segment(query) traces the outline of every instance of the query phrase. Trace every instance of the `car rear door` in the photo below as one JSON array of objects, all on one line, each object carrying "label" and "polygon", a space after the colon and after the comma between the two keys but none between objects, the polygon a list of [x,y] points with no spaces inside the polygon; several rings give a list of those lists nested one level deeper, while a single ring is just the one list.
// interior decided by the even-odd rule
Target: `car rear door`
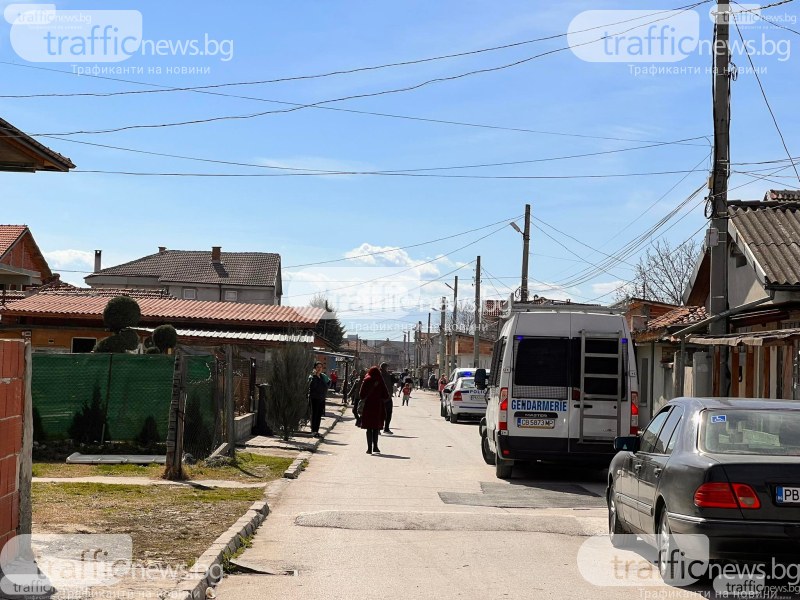
[{"label": "car rear door", "polygon": [[[667,406],[657,413],[642,434],[640,448],[634,455],[631,461],[633,477],[627,484],[630,488],[636,513],[631,516],[631,522],[640,530],[649,531],[650,514],[652,510],[652,502],[645,501],[642,492],[642,479],[648,466],[655,471],[657,461],[653,461],[653,455],[656,448],[661,430],[666,422],[673,407]],[[647,483],[643,487],[647,489]]]},{"label": "car rear door", "polygon": [[659,484],[668,461],[671,450],[669,444],[681,422],[684,412],[683,408],[679,406],[674,406],[668,415],[652,447],[648,447],[648,452],[640,451],[639,455],[640,465],[638,476],[638,489],[637,498],[640,509],[640,523],[642,531],[646,533],[654,533],[655,526],[653,513]]}]

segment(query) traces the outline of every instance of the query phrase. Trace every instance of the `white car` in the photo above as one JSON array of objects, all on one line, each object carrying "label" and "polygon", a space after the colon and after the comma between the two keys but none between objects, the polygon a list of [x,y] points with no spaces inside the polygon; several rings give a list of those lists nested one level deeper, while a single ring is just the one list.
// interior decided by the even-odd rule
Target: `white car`
[{"label": "white car", "polygon": [[481,419],[485,416],[486,410],[486,394],[484,390],[477,390],[474,377],[463,377],[456,380],[455,384],[451,384],[450,392],[445,394],[445,418],[454,424],[465,418]]}]

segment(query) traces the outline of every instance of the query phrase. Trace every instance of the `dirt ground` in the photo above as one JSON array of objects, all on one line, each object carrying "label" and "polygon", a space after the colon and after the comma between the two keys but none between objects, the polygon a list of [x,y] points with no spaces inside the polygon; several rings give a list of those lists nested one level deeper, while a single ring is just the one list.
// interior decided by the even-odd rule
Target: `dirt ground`
[{"label": "dirt ground", "polygon": [[263,498],[263,489],[194,489],[185,487],[112,485],[81,483],[34,483],[33,488],[33,533],[129,533],[133,539],[134,560],[149,565],[191,565],[208,547],[213,541],[243,515],[254,501]]}]

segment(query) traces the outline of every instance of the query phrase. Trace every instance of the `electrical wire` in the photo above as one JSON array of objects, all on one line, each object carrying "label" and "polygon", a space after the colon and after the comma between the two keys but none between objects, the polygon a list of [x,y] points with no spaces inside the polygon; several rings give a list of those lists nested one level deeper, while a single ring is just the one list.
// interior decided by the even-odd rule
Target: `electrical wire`
[{"label": "electrical wire", "polygon": [[[380,173],[405,173],[492,167],[503,166],[510,166],[575,159],[661,147],[691,140],[704,139],[704,135],[691,138],[686,138],[675,141],[661,142],[640,146],[578,154],[515,161],[421,168],[407,169],[381,169]],[[262,169],[279,170],[326,174],[330,175],[341,174],[341,171],[277,165],[252,163],[222,160],[144,150],[72,139],[55,136],[44,135],[38,136],[60,141],[160,157],[173,158],[208,163],[257,168]]]},{"label": "electrical wire", "polygon": [[346,176],[371,176],[464,179],[513,180],[557,180],[622,178],[656,176],[697,172],[701,169],[627,173],[552,175],[468,175],[373,171],[336,171],[321,173],[312,172],[290,173],[194,173],[172,172],[141,172],[98,170],[87,170],[75,169],[72,173],[115,175],[147,177],[189,177],[212,178],[315,177]]},{"label": "electrical wire", "polygon": [[366,93],[350,95],[306,104],[291,108],[235,115],[228,115],[163,123],[142,124],[122,126],[113,128],[54,133],[50,132],[44,133],[40,132],[33,135],[62,135],[60,136],[105,134],[131,130],[175,127],[233,120],[245,120],[272,114],[283,114],[325,104],[347,101],[401,93],[417,90],[430,85],[452,81],[477,75],[495,72],[515,67],[551,55],[602,41],[609,38],[623,34],[643,26],[659,22],[672,17],[674,12],[685,12],[710,1],[703,0],[677,11],[670,11],[668,16],[650,21],[625,30],[605,35],[597,39],[575,44],[570,44],[505,64],[473,70],[453,75],[433,78],[412,85]]},{"label": "electrical wire", "polygon": [[[548,41],[580,33],[584,33],[611,26],[623,24],[664,13],[692,9],[702,3],[662,11],[580,30],[567,32],[496,46],[417,59],[407,60],[368,66],[343,69],[317,74],[292,76],[265,80],[254,80],[186,87],[177,87],[154,90],[132,90],[113,92],[51,93],[35,94],[0,95],[0,98],[15,99],[45,98],[56,97],[109,97],[125,95],[195,91],[241,86],[247,86],[316,79],[398,67],[414,65],[449,59],[475,55],[518,47],[544,41]],[[18,63],[13,63],[9,61],[0,61],[0,64],[18,66]]]},{"label": "electrical wire", "polygon": [[742,44],[749,63],[755,76],[763,98],[787,155],[788,156],[798,180],[800,182],[800,174],[789,150],[782,132],[767,96],[760,77],[757,70],[754,65],[751,54],[746,44],[738,23],[734,14],[732,14],[733,21]]}]

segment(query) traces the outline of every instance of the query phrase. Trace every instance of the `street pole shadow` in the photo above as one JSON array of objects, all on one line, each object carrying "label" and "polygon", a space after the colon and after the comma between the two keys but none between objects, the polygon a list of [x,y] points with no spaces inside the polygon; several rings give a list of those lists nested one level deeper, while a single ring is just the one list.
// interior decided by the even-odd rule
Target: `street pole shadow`
[{"label": "street pole shadow", "polygon": [[397,455],[378,453],[376,453],[372,455],[378,457],[382,458],[397,459],[406,460],[410,460],[410,457]]}]

